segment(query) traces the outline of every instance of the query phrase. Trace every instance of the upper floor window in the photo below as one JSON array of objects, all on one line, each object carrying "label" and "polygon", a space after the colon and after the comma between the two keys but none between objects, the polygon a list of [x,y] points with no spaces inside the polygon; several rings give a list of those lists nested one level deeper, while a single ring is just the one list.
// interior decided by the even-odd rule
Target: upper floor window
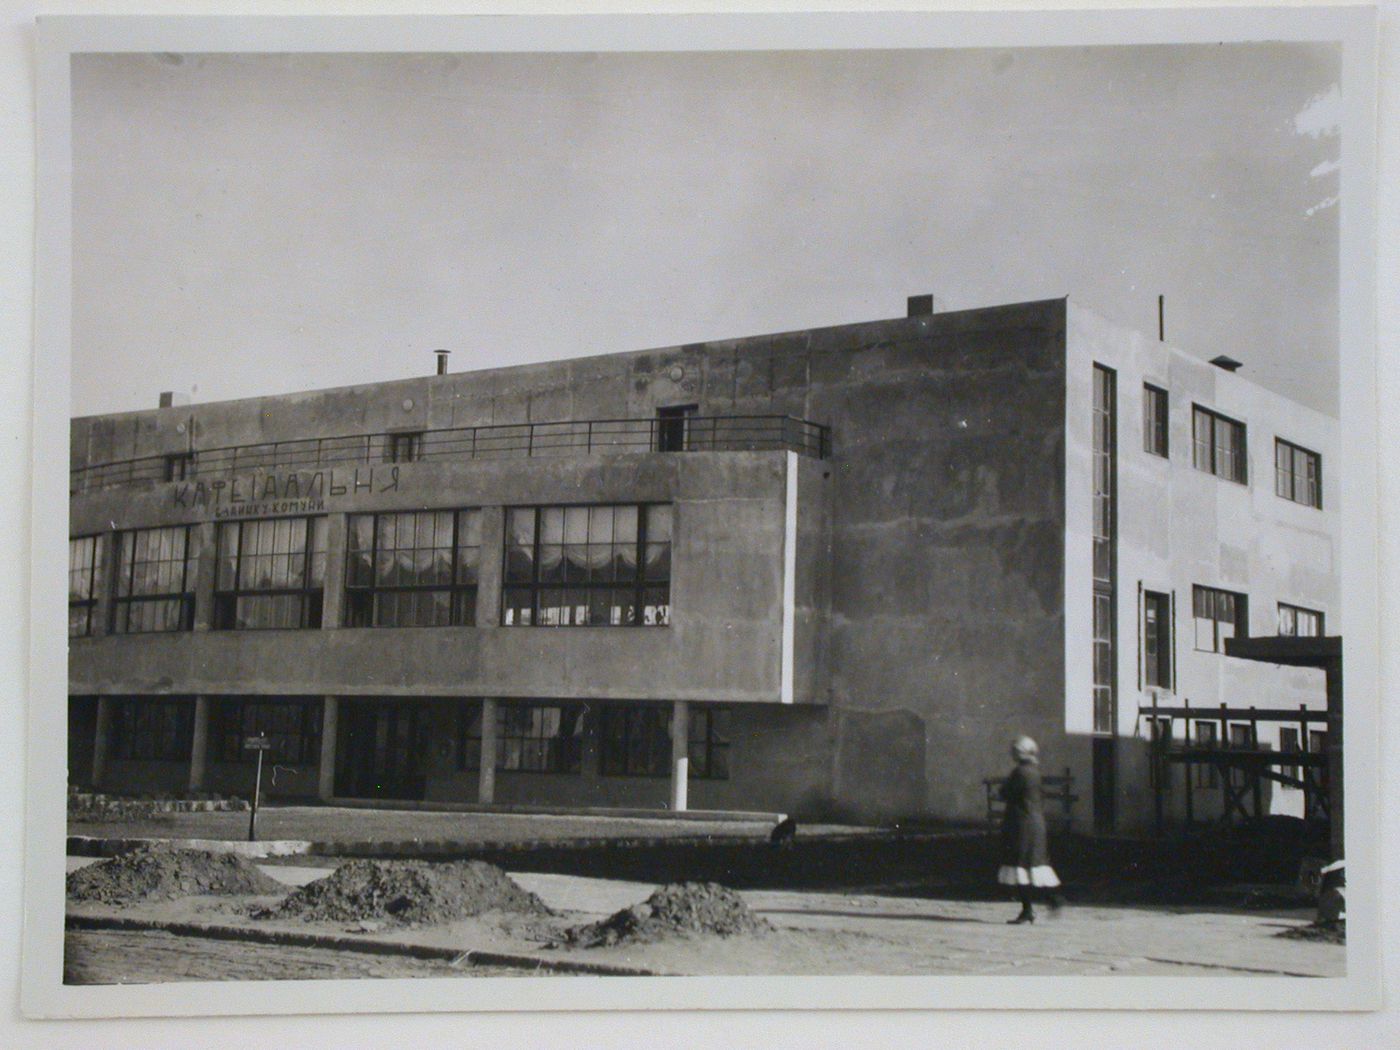
[{"label": "upper floor window", "polygon": [[658,408],[655,439],[655,444],[658,451],[684,451],[690,447],[689,421],[698,411],[698,405],[690,404]]},{"label": "upper floor window", "polygon": [[415,461],[421,458],[423,431],[389,433],[384,441],[384,462],[398,463]]},{"label": "upper floor window", "polygon": [[446,511],[350,515],[348,519],[346,588],[344,623],[353,627],[474,625],[478,582],[481,519],[479,510]]},{"label": "upper floor window", "polygon": [[191,526],[174,526],[117,533],[116,570],[112,614],[112,632],[119,633],[171,632],[189,630],[193,624],[196,561],[190,540]]},{"label": "upper floor window", "polygon": [[69,559],[69,637],[86,637],[93,631],[96,602],[96,587],[101,565],[101,547],[100,536],[94,536],[70,538]]},{"label": "upper floor window", "polygon": [[566,626],[663,626],[669,624],[671,558],[672,508],[668,505],[632,505],[515,507],[507,509],[502,623],[506,625]]},{"label": "upper floor window", "polygon": [[1310,637],[1321,637],[1324,633],[1324,616],[1321,612],[1281,602],[1278,604],[1279,634],[1285,636]]},{"label": "upper floor window", "polygon": [[1241,484],[1247,483],[1247,453],[1245,424],[1231,419],[1197,405],[1193,407],[1193,463],[1196,468]]},{"label": "upper floor window", "polygon": [[219,524],[214,626],[218,629],[257,629],[306,628],[321,627],[325,567],[326,519],[322,517],[228,521]]},{"label": "upper floor window", "polygon": [[1144,665],[1144,679],[1146,685],[1169,689],[1172,685],[1171,599],[1168,594],[1146,591],[1144,597],[1143,651]]},{"label": "upper floor window", "polygon": [[1276,439],[1275,471],[1276,494],[1286,499],[1320,509],[1322,505],[1321,480],[1321,460],[1320,455],[1281,439]]},{"label": "upper floor window", "polygon": [[1150,384],[1144,384],[1143,402],[1144,448],[1148,453],[1168,458],[1168,402],[1167,391]]},{"label": "upper floor window", "polygon": [[[495,768],[504,771],[564,773],[579,773],[581,769],[582,742],[584,734],[584,705],[576,703],[554,704],[498,704],[496,708]],[[482,740],[481,724],[482,706],[474,701],[459,713],[459,766],[466,771],[480,769]]]},{"label": "upper floor window", "polygon": [[267,737],[272,749],[263,758],[268,761],[292,765],[317,764],[320,760],[321,715],[319,702],[314,701],[234,699],[218,699],[211,704],[209,734],[209,757],[211,761],[232,762],[248,762],[256,759],[256,752],[243,748],[245,738],[255,736]]},{"label": "upper floor window", "polygon": [[169,481],[184,480],[192,475],[194,466],[194,454],[189,452],[168,454],[164,458],[164,480]]},{"label": "upper floor window", "polygon": [[1195,619],[1195,648],[1200,651],[1224,653],[1225,641],[1230,638],[1248,636],[1248,600],[1246,595],[1197,585],[1193,587],[1193,612]]}]

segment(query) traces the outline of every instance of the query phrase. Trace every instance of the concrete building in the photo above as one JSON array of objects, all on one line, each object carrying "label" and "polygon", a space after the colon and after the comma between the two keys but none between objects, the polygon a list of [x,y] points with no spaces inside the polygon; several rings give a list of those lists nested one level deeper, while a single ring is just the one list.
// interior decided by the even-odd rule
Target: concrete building
[{"label": "concrete building", "polygon": [[[1324,705],[1319,676],[1225,657],[1223,641],[1234,634],[1319,633],[1338,609],[1336,511],[1336,422],[1060,299],[940,314],[925,295],[895,320],[297,394],[82,418],[72,421],[69,779],[121,792],[247,792],[253,734],[273,739],[271,796],[431,801],[521,806],[763,810],[867,819],[983,819],[985,778],[1004,772],[1008,739],[1023,731],[1040,739],[1045,766],[1075,777],[1077,826],[1135,830],[1153,820],[1153,785],[1140,706],[1168,696],[1199,704]],[[1301,793],[1280,789],[1270,807],[1301,812]],[[1192,800],[1198,818],[1213,812],[1204,781]],[[1285,733],[1269,745],[1308,747]]]}]

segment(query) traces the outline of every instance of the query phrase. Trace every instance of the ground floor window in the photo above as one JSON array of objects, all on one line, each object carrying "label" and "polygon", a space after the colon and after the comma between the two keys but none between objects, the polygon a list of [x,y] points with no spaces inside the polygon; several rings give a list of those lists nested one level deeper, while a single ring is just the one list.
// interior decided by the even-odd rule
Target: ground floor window
[{"label": "ground floor window", "polygon": [[191,756],[194,704],[192,699],[150,699],[127,698],[112,700],[111,733],[111,753],[117,760],[188,761]]},{"label": "ground floor window", "polygon": [[[629,776],[668,776],[670,772],[672,707],[659,705],[605,706],[601,715],[599,769],[602,775]],[[690,777],[701,779],[727,779],[729,774],[729,711],[725,708],[692,706],[690,710],[688,748]]]},{"label": "ground floor window", "polygon": [[[1195,722],[1193,727],[1196,749],[1215,749],[1219,744],[1216,724],[1212,722]],[[1195,763],[1195,787],[1213,789],[1218,787],[1218,771],[1213,763]]]},{"label": "ground floor window", "polygon": [[[1294,728],[1282,727],[1279,732],[1280,742],[1279,750],[1286,754],[1298,753],[1301,749],[1300,731]],[[1296,765],[1286,765],[1279,768],[1282,775],[1296,779],[1300,778],[1300,767]]]},{"label": "ground floor window", "polygon": [[[505,704],[496,706],[495,769],[505,771],[556,773],[579,773],[581,768],[582,743],[584,732],[584,704]],[[478,702],[467,702],[459,713],[459,767],[464,770],[480,770],[482,750],[482,705]]]},{"label": "ground floor window", "polygon": [[208,746],[209,759],[221,762],[251,762],[256,760],[256,752],[244,748],[244,739],[254,736],[266,736],[273,746],[264,756],[265,761],[305,765],[319,763],[320,753],[321,711],[319,701],[284,701],[237,699],[218,699],[211,703]]}]

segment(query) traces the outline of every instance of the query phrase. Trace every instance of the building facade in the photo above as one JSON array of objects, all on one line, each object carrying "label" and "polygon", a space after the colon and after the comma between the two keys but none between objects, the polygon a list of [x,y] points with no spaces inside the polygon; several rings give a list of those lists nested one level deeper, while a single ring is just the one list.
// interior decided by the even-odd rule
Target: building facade
[{"label": "building facade", "polygon": [[[851,818],[981,820],[985,778],[1002,773],[1011,736],[1035,735],[1048,767],[1070,770],[1080,794],[1075,823],[1130,831],[1151,819],[1153,779],[1141,706],[1172,697],[1198,704],[1323,705],[1310,672],[1240,662],[1222,654],[1231,634],[1320,633],[1336,612],[1336,489],[1322,471],[1333,455],[1337,423],[1060,299],[936,315],[922,296],[895,320],[290,395],[74,419],[70,519],[70,781],[115,791],[247,793],[254,735],[271,739],[272,796],[513,806],[753,810]],[[1270,805],[1280,813],[1303,804],[1282,788]],[[1193,812],[1210,814],[1209,788],[1202,784]]]}]

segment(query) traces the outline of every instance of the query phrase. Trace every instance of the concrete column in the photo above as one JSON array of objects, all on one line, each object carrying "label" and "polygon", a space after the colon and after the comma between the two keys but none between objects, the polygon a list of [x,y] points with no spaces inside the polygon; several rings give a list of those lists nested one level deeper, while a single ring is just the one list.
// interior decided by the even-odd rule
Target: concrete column
[{"label": "concrete column", "polygon": [[318,797],[323,800],[330,800],[334,795],[334,783],[337,749],[338,717],[338,700],[336,696],[323,696],[323,704],[318,785]]},{"label": "concrete column", "polygon": [[341,627],[343,618],[343,602],[345,590],[345,564],[347,544],[347,514],[327,515],[326,553],[322,613],[322,629],[333,629]]},{"label": "concrete column", "polygon": [[188,788],[191,793],[203,791],[205,785],[207,746],[210,702],[208,697],[201,695],[195,698],[191,755]]},{"label": "concrete column", "polygon": [[99,696],[97,703],[96,724],[95,728],[92,759],[92,780],[94,788],[100,790],[104,779],[112,713],[112,702],[107,696]]},{"label": "concrete column", "polygon": [[112,620],[112,597],[115,592],[117,543],[117,535],[113,530],[98,536],[98,556],[95,568],[94,591],[95,604],[92,611],[93,619],[89,637],[101,637],[109,633]]},{"label": "concrete column", "polygon": [[476,616],[476,623],[480,626],[500,626],[504,553],[505,508],[501,507],[486,507],[481,509],[481,538]]},{"label": "concrete column", "polygon": [[689,706],[687,701],[678,700],[673,702],[673,710],[671,724],[672,769],[671,786],[671,811],[676,812],[685,812],[688,804],[688,770]]},{"label": "concrete column", "polygon": [[196,551],[196,565],[194,585],[195,600],[193,626],[194,631],[207,631],[211,629],[214,618],[214,595],[216,587],[217,561],[217,540],[216,523],[211,521],[197,524],[191,531],[191,539]]},{"label": "concrete column", "polygon": [[483,698],[482,703],[481,726],[481,756],[479,766],[478,802],[482,804],[494,803],[495,766],[497,731],[497,701],[493,698]]}]

